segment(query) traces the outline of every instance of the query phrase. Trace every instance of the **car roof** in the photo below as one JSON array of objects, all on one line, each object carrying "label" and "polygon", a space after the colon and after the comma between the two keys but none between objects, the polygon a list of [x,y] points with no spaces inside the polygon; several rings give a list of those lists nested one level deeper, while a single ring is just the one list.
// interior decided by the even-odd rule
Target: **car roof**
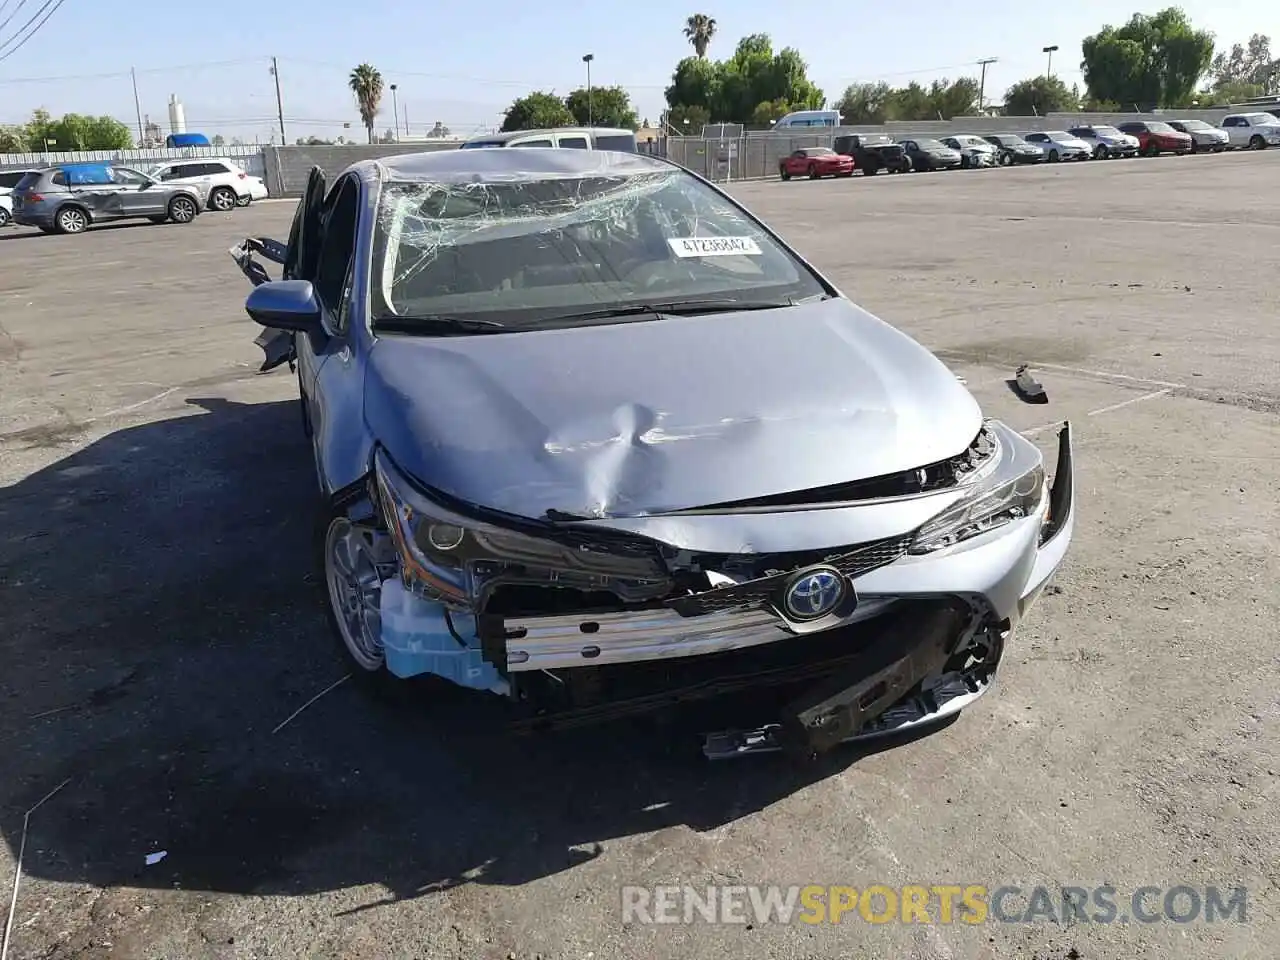
[{"label": "car roof", "polygon": [[487,142],[500,142],[504,143],[512,139],[518,138],[542,136],[583,134],[602,135],[625,135],[634,136],[634,131],[622,128],[615,128],[584,126],[569,126],[565,127],[544,128],[503,132],[473,137],[466,142],[482,141]]},{"label": "car roof", "polygon": [[675,173],[683,169],[666,160],[648,155],[616,151],[587,151],[576,149],[540,148],[521,150],[470,150],[452,149],[406,154],[359,162],[351,167],[367,179],[434,182],[453,184],[465,182],[514,181],[595,176],[630,176],[658,173]]}]

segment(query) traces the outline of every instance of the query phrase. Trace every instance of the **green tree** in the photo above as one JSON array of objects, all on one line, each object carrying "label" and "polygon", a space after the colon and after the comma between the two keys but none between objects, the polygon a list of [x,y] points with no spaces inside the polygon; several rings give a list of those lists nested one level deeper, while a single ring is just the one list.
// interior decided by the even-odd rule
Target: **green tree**
[{"label": "green tree", "polygon": [[224,136],[220,134],[215,134],[211,139],[211,146],[222,148],[227,144]]},{"label": "green tree", "polygon": [[960,116],[972,116],[976,109],[979,96],[979,83],[971,77],[962,77],[952,82],[945,78],[933,81],[928,92],[929,102],[933,115],[947,120]]},{"label": "green tree", "polygon": [[711,123],[711,114],[707,107],[679,105],[670,108],[666,113],[665,118],[670,128],[682,134],[693,136],[699,136],[704,125]]},{"label": "green tree", "polygon": [[1228,105],[1267,95],[1267,90],[1264,85],[1245,81],[1228,81],[1215,84],[1211,89],[1201,92],[1192,98],[1205,105],[1215,104]]},{"label": "green tree", "polygon": [[1213,36],[1209,32],[1195,30],[1183,11],[1176,7],[1169,7],[1153,15],[1136,14],[1120,29],[1106,24],[1098,33],[1082,40],[1082,68],[1090,97],[1119,102],[1127,108],[1150,109],[1160,106],[1181,104],[1193,93],[1200,78],[1210,66],[1213,54]]},{"label": "green tree", "polygon": [[30,150],[42,151],[46,149],[47,141],[53,138],[53,130],[54,122],[48,111],[43,108],[37,108],[24,128],[24,137]]},{"label": "green tree", "polygon": [[888,98],[887,109],[888,119],[907,121],[938,119],[928,90],[913,80],[905,87],[893,89]]},{"label": "green tree", "polygon": [[687,18],[684,34],[693,47],[698,58],[704,58],[708,47],[716,32],[717,26],[716,20],[703,14],[696,14]]},{"label": "green tree", "polygon": [[848,125],[871,124],[882,124],[889,119],[890,100],[893,91],[888,83],[856,83],[846,88],[835,107],[843,117],[843,123]]},{"label": "green tree", "polygon": [[620,86],[591,88],[589,97],[587,87],[572,91],[565,99],[564,103],[577,124],[633,129],[637,128],[637,114],[625,89]]},{"label": "green tree", "polygon": [[1004,99],[1005,113],[1010,116],[1042,116],[1051,112],[1069,112],[1079,109],[1078,97],[1060,78],[1041,76],[1021,80],[1007,89]]},{"label": "green tree", "polygon": [[758,104],[752,112],[751,121],[752,125],[766,129],[791,110],[790,104],[781,98],[773,101],[765,101]]},{"label": "green tree", "polygon": [[552,93],[536,91],[514,101],[507,110],[501,130],[505,132],[573,125],[576,121],[563,100]]},{"label": "green tree", "polygon": [[723,69],[720,63],[696,57],[686,57],[678,63],[673,73],[672,84],[666,88],[665,99],[670,108],[679,105],[702,107],[710,113],[713,104],[718,102]]},{"label": "green tree", "polygon": [[0,154],[26,152],[28,148],[25,130],[21,127],[9,126],[0,127]]},{"label": "green tree", "polygon": [[1276,72],[1276,65],[1272,60],[1269,36],[1254,33],[1249,39],[1247,45],[1234,44],[1229,52],[1218,52],[1211,61],[1208,71],[1213,80],[1215,88],[1228,84],[1252,84],[1265,87]]},{"label": "green tree", "polygon": [[362,122],[367,132],[369,144],[375,142],[374,127],[377,114],[379,110],[384,89],[383,78],[379,71],[369,63],[361,63],[353,69],[349,76],[348,85],[355,97]]}]

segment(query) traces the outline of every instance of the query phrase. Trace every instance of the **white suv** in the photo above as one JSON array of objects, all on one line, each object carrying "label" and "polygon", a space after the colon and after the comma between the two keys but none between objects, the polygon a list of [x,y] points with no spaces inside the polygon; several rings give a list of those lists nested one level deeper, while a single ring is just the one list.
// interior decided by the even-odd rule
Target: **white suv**
[{"label": "white suv", "polygon": [[1280,119],[1270,113],[1261,112],[1230,115],[1224,118],[1220,127],[1227,132],[1231,146],[1235,148],[1264,149],[1270,146],[1280,146]]},{"label": "white suv", "polygon": [[147,171],[148,175],[163,182],[186,183],[202,186],[208,195],[208,210],[226,212],[237,206],[246,206],[252,201],[266,198],[268,194],[264,181],[258,177],[249,175],[233,161],[223,158],[203,158],[172,160],[154,165]]}]

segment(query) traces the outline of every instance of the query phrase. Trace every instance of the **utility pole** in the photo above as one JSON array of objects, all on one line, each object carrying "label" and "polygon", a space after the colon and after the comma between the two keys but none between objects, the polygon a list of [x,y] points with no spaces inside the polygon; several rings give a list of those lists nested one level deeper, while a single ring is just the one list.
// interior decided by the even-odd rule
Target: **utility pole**
[{"label": "utility pole", "polygon": [[274,78],[277,103],[278,119],[282,146],[287,144],[283,114],[282,98],[277,59],[274,55],[271,59],[272,64],[271,68],[271,72]]},{"label": "utility pole", "polygon": [[1052,65],[1052,54],[1059,49],[1059,45],[1050,45],[1042,48],[1042,52],[1048,55],[1046,74],[1046,79],[1051,81],[1052,77],[1051,63]]},{"label": "utility pole", "polygon": [[589,53],[581,57],[586,66],[588,101],[588,126],[594,126],[593,116],[591,72],[591,63],[594,58],[593,54]]},{"label": "utility pole", "polygon": [[397,91],[398,85],[393,82],[390,86],[393,99],[393,116],[395,132],[395,138],[398,143],[400,139],[400,126],[399,111],[397,97]]},{"label": "utility pole", "polygon": [[403,109],[404,133],[406,137],[410,137],[409,128],[409,124],[407,112],[407,102]]},{"label": "utility pole", "polygon": [[980,59],[978,62],[982,69],[980,83],[980,88],[978,106],[979,114],[983,113],[985,104],[984,101],[985,81],[985,77],[987,66],[998,61],[998,57]]},{"label": "utility pole", "polygon": [[140,149],[144,147],[145,143],[145,138],[142,117],[140,107],[140,101],[137,84],[136,75],[136,69],[131,66],[131,74],[137,121],[139,138],[138,143]]}]

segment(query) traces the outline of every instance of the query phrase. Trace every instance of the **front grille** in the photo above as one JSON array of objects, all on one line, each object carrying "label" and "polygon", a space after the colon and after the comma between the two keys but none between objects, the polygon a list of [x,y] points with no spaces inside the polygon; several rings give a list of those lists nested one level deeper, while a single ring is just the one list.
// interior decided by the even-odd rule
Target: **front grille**
[{"label": "front grille", "polygon": [[688,596],[668,600],[665,605],[683,616],[692,617],[741,608],[756,608],[772,604],[785,581],[795,571],[821,563],[829,564],[851,579],[895,561],[906,553],[912,541],[912,536],[890,538],[860,545],[839,554],[816,552],[781,555],[773,559],[777,565],[786,567],[784,571],[735,585],[716,588]]}]

